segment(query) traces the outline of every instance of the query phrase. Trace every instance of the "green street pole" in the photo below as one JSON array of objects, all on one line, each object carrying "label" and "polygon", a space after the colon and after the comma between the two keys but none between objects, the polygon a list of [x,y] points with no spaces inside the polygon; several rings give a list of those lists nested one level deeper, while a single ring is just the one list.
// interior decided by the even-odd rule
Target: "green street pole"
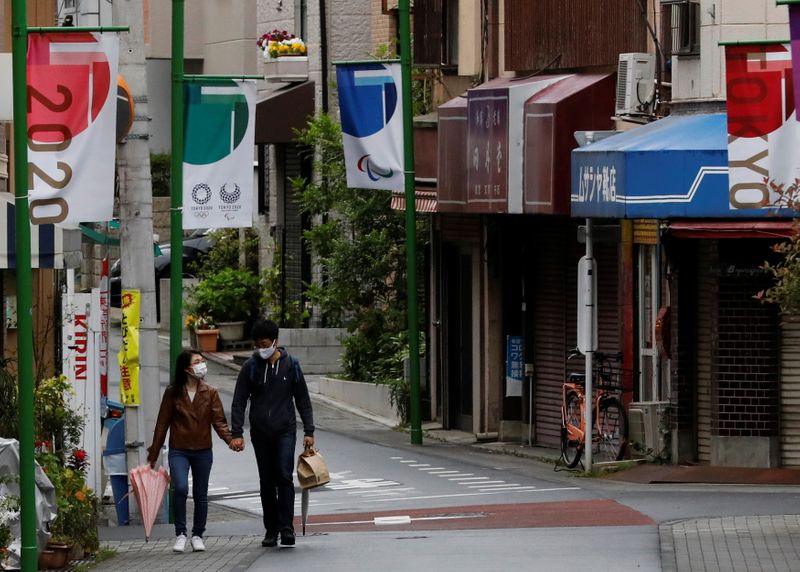
[{"label": "green street pole", "polygon": [[420,374],[418,320],[416,231],[415,179],[413,137],[413,115],[411,91],[411,45],[409,0],[399,0],[398,8],[399,14],[399,32],[402,80],[403,130],[405,177],[406,235],[407,265],[408,311],[408,328],[410,371],[410,401],[411,444],[422,445],[420,390]]},{"label": "green street pole", "polygon": [[24,571],[36,571],[38,564],[35,482],[34,440],[34,394],[31,241],[28,195],[27,110],[27,72],[26,65],[27,43],[27,17],[25,0],[12,0],[12,48],[14,167],[17,301],[18,309],[17,331],[18,339],[18,381],[20,478],[21,528],[21,564]]},{"label": "green street pole", "polygon": [[171,204],[170,229],[171,258],[170,271],[170,379],[174,379],[176,359],[182,348],[182,325],[181,321],[182,307],[182,199],[183,181],[182,160],[184,152],[184,95],[183,91],[184,77],[184,0],[172,0],[172,56],[171,65],[172,81],[171,104]]}]

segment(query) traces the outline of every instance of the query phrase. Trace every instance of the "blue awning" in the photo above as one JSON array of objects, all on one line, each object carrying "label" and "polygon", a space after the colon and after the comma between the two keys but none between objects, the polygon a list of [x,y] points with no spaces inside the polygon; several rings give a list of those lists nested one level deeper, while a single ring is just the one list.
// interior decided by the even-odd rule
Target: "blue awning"
[{"label": "blue awning", "polygon": [[[702,115],[671,116],[574,150],[572,154],[572,176],[571,215],[576,217],[621,218],[722,218],[775,216],[775,207],[739,209],[732,206],[729,199],[728,179],[727,114],[706,114]],[[791,217],[792,210],[779,213]]]}]

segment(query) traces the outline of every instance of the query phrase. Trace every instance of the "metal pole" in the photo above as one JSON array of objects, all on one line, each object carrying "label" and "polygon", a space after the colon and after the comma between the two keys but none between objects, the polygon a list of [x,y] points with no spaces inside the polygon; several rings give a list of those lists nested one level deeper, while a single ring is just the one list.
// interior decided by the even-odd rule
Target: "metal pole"
[{"label": "metal pole", "polygon": [[176,359],[182,348],[182,325],[181,321],[182,307],[182,206],[183,174],[182,169],[184,149],[184,95],[183,91],[184,73],[184,0],[172,0],[172,57],[171,62],[172,82],[171,105],[171,185],[170,238],[171,249],[170,280],[170,380],[174,379],[174,371]]},{"label": "metal pole", "polygon": [[399,0],[398,8],[399,14],[399,32],[402,80],[403,130],[405,177],[406,229],[408,308],[408,326],[411,397],[410,410],[411,444],[422,444],[420,389],[420,372],[418,326],[417,291],[415,181],[413,137],[413,115],[411,91],[411,48],[409,0]]},{"label": "metal pole", "polygon": [[586,218],[586,257],[589,263],[588,297],[587,302],[591,309],[587,322],[590,333],[588,337],[590,341],[585,353],[585,433],[584,437],[585,447],[585,470],[588,472],[592,470],[592,441],[593,429],[592,390],[593,380],[592,376],[593,368],[593,354],[596,341],[594,337],[594,317],[596,310],[594,306],[594,277],[592,219]]},{"label": "metal pole", "polygon": [[20,468],[21,538],[21,562],[23,570],[37,570],[38,558],[36,531],[36,512],[34,448],[34,408],[33,333],[32,304],[31,232],[29,217],[28,189],[27,118],[27,72],[26,65],[27,43],[27,17],[25,0],[13,0],[12,7],[13,134],[16,243],[16,269],[18,316],[17,327],[18,340],[19,428]]}]

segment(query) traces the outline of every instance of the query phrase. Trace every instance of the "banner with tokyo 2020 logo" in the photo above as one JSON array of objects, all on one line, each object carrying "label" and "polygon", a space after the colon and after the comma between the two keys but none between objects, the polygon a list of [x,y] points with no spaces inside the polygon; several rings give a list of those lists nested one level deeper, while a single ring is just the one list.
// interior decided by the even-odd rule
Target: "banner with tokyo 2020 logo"
[{"label": "banner with tokyo 2020 logo", "polygon": [[401,67],[399,63],[363,63],[337,64],[337,81],[348,187],[355,188],[390,190],[402,190],[404,186],[404,165]]},{"label": "banner with tokyo 2020 logo", "polygon": [[28,37],[27,70],[28,104],[27,108],[30,209],[30,219],[33,224],[104,222],[113,218],[116,136],[116,104],[119,40],[116,33],[31,33]]},{"label": "banner with tokyo 2020 logo", "polygon": [[255,112],[256,84],[254,80],[206,81],[200,80],[187,83],[185,87],[185,108],[183,178],[183,229],[251,227],[253,207],[253,148],[255,144]]}]

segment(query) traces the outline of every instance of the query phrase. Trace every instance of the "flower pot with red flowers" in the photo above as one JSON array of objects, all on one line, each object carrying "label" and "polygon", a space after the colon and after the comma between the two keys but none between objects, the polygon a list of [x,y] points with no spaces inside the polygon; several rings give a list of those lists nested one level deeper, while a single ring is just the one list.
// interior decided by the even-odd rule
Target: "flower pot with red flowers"
[{"label": "flower pot with red flowers", "polygon": [[258,47],[262,50],[264,59],[264,73],[266,81],[295,82],[307,81],[308,77],[308,65],[307,48],[303,40],[284,30],[276,29],[261,36],[257,43]]}]

